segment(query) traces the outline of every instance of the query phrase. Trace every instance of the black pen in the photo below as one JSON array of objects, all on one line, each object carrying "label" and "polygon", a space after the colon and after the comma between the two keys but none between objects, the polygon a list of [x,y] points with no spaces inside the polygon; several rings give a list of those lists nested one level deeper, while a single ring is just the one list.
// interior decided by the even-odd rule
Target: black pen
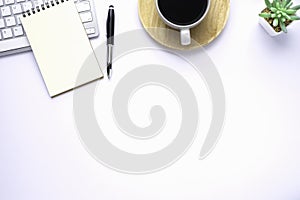
[{"label": "black pen", "polygon": [[109,79],[111,78],[112,74],[112,64],[113,54],[114,36],[114,27],[115,21],[114,6],[110,5],[112,6],[109,6],[108,16],[106,26],[107,30],[107,74]]}]

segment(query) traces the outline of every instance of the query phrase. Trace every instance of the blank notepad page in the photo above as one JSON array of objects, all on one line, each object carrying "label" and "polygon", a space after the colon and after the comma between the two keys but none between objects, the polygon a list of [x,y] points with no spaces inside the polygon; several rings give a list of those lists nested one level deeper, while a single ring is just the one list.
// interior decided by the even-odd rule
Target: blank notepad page
[{"label": "blank notepad page", "polygon": [[[40,8],[25,14],[26,16],[21,19],[23,26],[32,49],[50,96],[53,97],[77,87],[103,77],[101,70],[84,28],[82,24],[75,5],[72,0],[66,1],[61,1],[50,4],[48,9],[46,5],[42,6],[46,9]],[[77,80],[78,75],[83,66],[85,66],[80,75],[80,80]]]}]

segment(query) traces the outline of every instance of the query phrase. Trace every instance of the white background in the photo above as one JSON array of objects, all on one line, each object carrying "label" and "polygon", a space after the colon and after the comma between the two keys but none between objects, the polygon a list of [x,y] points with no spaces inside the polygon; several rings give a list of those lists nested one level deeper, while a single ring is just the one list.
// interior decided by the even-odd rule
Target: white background
[{"label": "white background", "polygon": [[[259,25],[257,15],[264,7],[263,0],[242,1],[232,0],[230,17],[227,26],[219,38],[205,48],[217,67],[224,84],[227,102],[226,120],[222,137],[213,152],[204,160],[197,160],[204,136],[200,135],[185,156],[169,168],[153,174],[136,176],[118,173],[101,165],[89,155],[80,142],[73,119],[73,92],[68,93],[50,100],[32,53],[30,52],[0,58],[0,186],[0,200],[67,199],[79,200],[84,199],[128,199],[132,200],[147,199],[194,199],[221,200],[225,199],[238,200],[244,199],[269,200],[300,200],[300,194],[300,144],[299,124],[300,114],[300,71],[299,66],[300,22],[288,34],[275,38],[269,37]],[[109,4],[114,3],[116,11],[116,34],[142,27],[138,17],[137,0],[119,1],[101,1],[96,1],[98,20],[101,34],[100,38],[92,41],[94,47],[105,41],[105,23]],[[115,65],[115,73],[121,71],[121,63]],[[142,116],[141,112],[136,114]]]}]

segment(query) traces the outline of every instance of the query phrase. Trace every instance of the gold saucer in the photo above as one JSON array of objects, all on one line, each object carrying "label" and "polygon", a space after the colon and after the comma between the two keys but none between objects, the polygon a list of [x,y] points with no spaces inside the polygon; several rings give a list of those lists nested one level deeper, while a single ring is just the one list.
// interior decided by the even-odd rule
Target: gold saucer
[{"label": "gold saucer", "polygon": [[192,44],[188,46],[182,46],[180,43],[180,36],[179,31],[175,31],[179,33],[174,35],[173,29],[167,26],[161,19],[156,9],[155,0],[139,0],[138,2],[139,16],[142,24],[151,37],[159,43],[167,47],[175,49],[184,50],[189,50],[203,46],[208,44],[212,42],[221,33],[225,26],[228,19],[230,7],[230,0],[211,0],[210,9],[205,19],[197,26],[191,29],[191,36],[193,40]]}]

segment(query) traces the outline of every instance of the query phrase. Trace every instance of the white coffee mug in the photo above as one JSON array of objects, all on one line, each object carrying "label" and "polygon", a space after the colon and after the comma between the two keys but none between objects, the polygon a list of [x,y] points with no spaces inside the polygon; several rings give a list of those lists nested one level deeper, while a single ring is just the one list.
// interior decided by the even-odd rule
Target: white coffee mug
[{"label": "white coffee mug", "polygon": [[[181,45],[190,45],[191,43],[191,38],[190,29],[196,26],[203,21],[203,20],[206,16],[209,10],[210,6],[210,0],[207,0],[207,5],[204,13],[197,21],[192,23],[192,24],[183,25],[179,25],[170,21],[164,16],[160,10],[158,0],[156,0],[156,7],[159,14],[159,15],[164,22],[165,23],[169,26],[175,29],[180,30],[180,35]],[[202,0],[198,0],[200,1]]]}]

